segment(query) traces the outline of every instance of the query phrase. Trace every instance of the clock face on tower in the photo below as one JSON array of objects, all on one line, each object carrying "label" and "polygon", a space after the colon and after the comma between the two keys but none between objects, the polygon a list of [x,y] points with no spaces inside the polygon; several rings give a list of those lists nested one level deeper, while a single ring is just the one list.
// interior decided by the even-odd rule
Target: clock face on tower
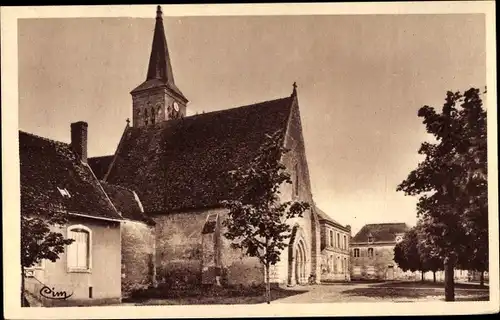
[{"label": "clock face on tower", "polygon": [[179,106],[177,102],[174,102],[173,105],[174,110],[177,112],[179,111]]}]

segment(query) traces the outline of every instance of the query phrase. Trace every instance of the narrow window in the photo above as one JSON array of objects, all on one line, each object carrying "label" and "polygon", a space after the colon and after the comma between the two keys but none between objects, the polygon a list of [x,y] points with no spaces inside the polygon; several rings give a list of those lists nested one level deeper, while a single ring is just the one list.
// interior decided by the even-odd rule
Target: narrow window
[{"label": "narrow window", "polygon": [[333,241],[334,243],[334,237],[333,232],[331,229],[329,233],[330,235],[330,246],[332,247],[334,246]]},{"label": "narrow window", "polygon": [[299,194],[299,177],[298,168],[298,164],[296,164],[295,167],[295,178],[294,176],[295,180],[294,182],[295,188],[295,196],[298,196]]},{"label": "narrow window", "polygon": [[72,226],[68,228],[68,238],[75,240],[68,246],[67,250],[68,268],[72,271],[85,271],[90,269],[90,253],[91,247],[90,230],[83,226]]},{"label": "narrow window", "polygon": [[347,239],[345,235],[344,234],[343,241],[344,249],[347,249]]},{"label": "narrow window", "polygon": [[156,116],[156,114],[153,108],[151,110],[151,123],[154,124],[155,124]]},{"label": "narrow window", "polygon": [[368,248],[368,256],[369,258],[373,258],[373,254],[374,254],[373,248]]},{"label": "narrow window", "polygon": [[360,255],[360,250],[357,248],[356,247],[353,251],[354,258],[355,257],[359,257]]},{"label": "narrow window", "polygon": [[337,247],[341,248],[339,247],[341,246],[340,239],[340,235],[341,234],[337,233]]}]

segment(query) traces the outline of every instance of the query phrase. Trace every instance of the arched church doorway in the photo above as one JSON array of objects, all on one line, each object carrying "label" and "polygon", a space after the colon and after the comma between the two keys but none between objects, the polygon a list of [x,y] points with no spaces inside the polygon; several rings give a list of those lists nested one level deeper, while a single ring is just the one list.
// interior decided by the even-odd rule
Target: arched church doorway
[{"label": "arched church doorway", "polygon": [[299,226],[295,226],[292,232],[292,236],[290,239],[288,261],[288,285],[303,284],[307,284],[308,280],[308,265],[310,261],[308,256],[308,252],[306,243],[303,231]]}]

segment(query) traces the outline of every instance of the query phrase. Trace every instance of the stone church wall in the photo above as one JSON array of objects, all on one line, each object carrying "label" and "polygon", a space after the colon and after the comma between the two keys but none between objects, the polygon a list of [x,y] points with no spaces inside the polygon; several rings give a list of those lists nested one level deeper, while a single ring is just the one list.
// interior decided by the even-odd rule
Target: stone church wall
[{"label": "stone church wall", "polygon": [[155,250],[155,243],[154,228],[143,223],[132,221],[124,221],[122,225],[121,235],[122,243],[122,296],[127,297],[133,291],[139,289],[144,289],[155,285],[156,271],[154,262]]},{"label": "stone church wall", "polygon": [[[282,201],[305,201],[309,203],[313,206],[312,194],[304,141],[302,132],[302,128],[298,103],[294,102],[290,118],[288,129],[288,133],[285,140],[285,145],[290,151],[283,157],[283,162],[291,176],[293,183],[284,185],[281,189],[281,197]],[[299,225],[303,231],[306,244],[307,252],[306,269],[309,277],[310,273],[315,276],[317,282],[319,282],[321,274],[320,268],[321,264],[319,221],[315,215],[309,210],[304,213],[302,218],[294,218],[289,221],[290,226]],[[288,271],[294,257],[290,257],[288,248],[282,253],[280,262],[275,266],[270,279],[275,282],[284,283],[290,282]],[[295,175],[298,174],[298,190],[296,190],[296,182]],[[296,284],[292,278],[291,284]]]}]

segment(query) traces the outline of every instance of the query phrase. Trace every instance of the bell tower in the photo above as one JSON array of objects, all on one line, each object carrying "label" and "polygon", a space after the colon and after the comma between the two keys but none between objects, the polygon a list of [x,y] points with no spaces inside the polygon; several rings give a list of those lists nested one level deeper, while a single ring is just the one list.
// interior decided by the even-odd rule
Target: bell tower
[{"label": "bell tower", "polygon": [[161,6],[157,6],[155,27],[154,32],[151,52],[146,79],[143,83],[131,91],[133,108],[133,127],[146,127],[164,121],[185,117],[188,100],[175,84],[163,23]]}]

